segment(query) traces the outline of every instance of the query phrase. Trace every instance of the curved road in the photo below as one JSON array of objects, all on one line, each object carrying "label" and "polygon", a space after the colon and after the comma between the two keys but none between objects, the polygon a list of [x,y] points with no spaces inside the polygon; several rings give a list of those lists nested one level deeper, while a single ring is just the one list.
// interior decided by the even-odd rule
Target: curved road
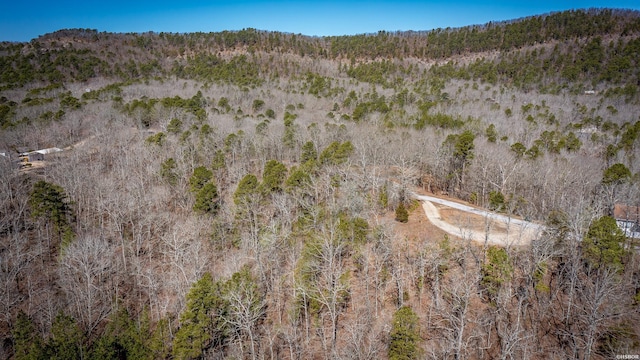
[{"label": "curved road", "polygon": [[[545,227],[531,222],[484,210],[479,209],[455,202],[431,196],[424,195],[420,195],[413,193],[413,197],[423,202],[423,208],[428,218],[433,224],[449,234],[465,239],[470,239],[476,242],[502,246],[519,245],[527,245],[540,234]],[[454,209],[488,218],[503,223],[506,227],[506,231],[492,232],[490,227],[488,231],[476,231],[446,222],[441,218],[438,209],[432,204],[440,204]]]}]

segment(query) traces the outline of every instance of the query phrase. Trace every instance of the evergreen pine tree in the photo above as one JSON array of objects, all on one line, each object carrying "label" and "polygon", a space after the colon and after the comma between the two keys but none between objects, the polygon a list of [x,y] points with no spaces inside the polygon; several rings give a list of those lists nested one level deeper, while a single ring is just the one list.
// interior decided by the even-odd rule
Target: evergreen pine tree
[{"label": "evergreen pine tree", "polygon": [[32,216],[37,217],[42,217],[51,222],[58,233],[62,242],[62,248],[65,248],[73,238],[73,232],[70,224],[70,220],[72,213],[68,198],[64,190],[61,186],[53,184],[41,180],[35,183],[29,198],[29,204],[32,210]]},{"label": "evergreen pine tree", "polygon": [[316,161],[318,156],[317,151],[315,145],[312,141],[308,141],[303,145],[301,158],[300,160],[301,164],[304,164],[311,161],[315,162]]},{"label": "evergreen pine tree", "polygon": [[18,314],[12,329],[13,344],[14,358],[17,360],[38,359],[43,358],[43,353],[42,340],[36,332],[35,326],[29,317],[22,310]]},{"label": "evergreen pine tree", "polygon": [[186,307],[180,317],[180,327],[176,333],[173,344],[173,357],[176,359],[192,359],[200,357],[205,349],[221,344],[226,336],[226,332],[223,318],[227,307],[221,296],[220,285],[214,282],[210,273],[205,273],[202,278],[194,284],[187,295],[187,302]]},{"label": "evergreen pine tree", "polygon": [[490,297],[496,296],[503,284],[511,279],[513,273],[513,269],[507,251],[503,248],[493,246],[488,248],[487,253],[487,260],[482,267],[482,278],[481,283],[487,290]]},{"label": "evergreen pine tree", "polygon": [[263,175],[263,180],[262,187],[266,193],[280,191],[282,190],[282,186],[287,176],[287,169],[285,165],[275,160],[269,160],[265,165]]},{"label": "evergreen pine tree", "polygon": [[197,212],[212,214],[216,214],[218,207],[218,193],[216,185],[211,182],[207,183],[197,192],[195,202],[193,206],[193,210]]},{"label": "evergreen pine tree", "polygon": [[212,179],[213,173],[204,166],[200,166],[195,168],[193,174],[189,180],[190,191],[196,193],[202,189],[206,183]]},{"label": "evergreen pine tree", "polygon": [[609,216],[604,216],[595,221],[591,224],[583,241],[583,255],[591,267],[610,267],[619,271],[623,270],[623,263],[626,253],[623,245],[625,240],[625,236],[623,232],[617,225],[615,219]]},{"label": "evergreen pine tree", "polygon": [[419,319],[413,310],[409,306],[404,306],[397,310],[393,317],[392,328],[390,334],[390,340],[388,354],[389,360],[405,360],[418,359],[422,353],[419,343],[420,339],[419,332]]},{"label": "evergreen pine tree", "polygon": [[53,323],[51,331],[52,336],[46,346],[46,358],[51,359],[67,360],[70,359],[80,359],[84,358],[84,351],[83,347],[84,339],[81,331],[72,317],[59,313]]},{"label": "evergreen pine tree", "polygon": [[402,202],[401,201],[396,209],[396,213],[395,220],[402,223],[407,223],[409,215],[407,210]]},{"label": "evergreen pine tree", "polygon": [[240,181],[234,194],[234,203],[237,205],[243,205],[247,204],[251,202],[254,195],[258,193],[259,182],[256,176],[252,174],[247,174]]}]

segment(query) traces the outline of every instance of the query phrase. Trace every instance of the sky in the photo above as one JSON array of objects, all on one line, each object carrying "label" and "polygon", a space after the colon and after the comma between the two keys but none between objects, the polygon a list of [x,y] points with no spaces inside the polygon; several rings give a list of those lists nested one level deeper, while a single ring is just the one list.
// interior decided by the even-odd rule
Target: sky
[{"label": "sky", "polygon": [[430,30],[438,28],[459,27],[496,21],[509,20],[563,10],[595,8],[618,8],[640,10],[640,0],[544,0],[534,1],[524,0],[496,1],[398,0],[394,1],[380,0],[307,1],[249,0],[172,0],[124,0],[80,1],[70,0],[46,1],[38,0],[26,1],[4,0],[0,12],[0,41],[28,41],[41,35],[62,29],[81,28],[95,29],[101,32],[212,32],[250,28],[315,36],[354,35],[381,31]]}]

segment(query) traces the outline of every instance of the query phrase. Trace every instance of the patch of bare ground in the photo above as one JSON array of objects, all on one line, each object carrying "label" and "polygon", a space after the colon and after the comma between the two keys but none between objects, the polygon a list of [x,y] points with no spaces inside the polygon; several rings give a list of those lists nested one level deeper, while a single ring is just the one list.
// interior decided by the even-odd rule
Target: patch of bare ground
[{"label": "patch of bare ground", "polygon": [[379,223],[393,224],[394,232],[396,236],[396,240],[406,243],[413,244],[413,246],[418,246],[427,242],[438,242],[444,238],[447,233],[430,222],[421,206],[412,206],[409,210],[409,217],[407,223],[402,223],[395,220],[395,212],[391,210],[378,218]]},{"label": "patch of bare ground", "polygon": [[482,216],[468,213],[458,210],[453,209],[443,205],[434,204],[439,213],[442,220],[450,224],[477,232],[484,232],[489,225],[492,231],[499,233],[507,233],[507,227],[504,223],[495,221],[488,224],[487,218]]},{"label": "patch of bare ground", "polygon": [[37,160],[39,161],[33,161],[26,163],[22,163],[20,166],[20,171],[25,173],[30,172],[35,172],[43,169],[46,165],[46,161],[42,160]]},{"label": "patch of bare ground", "polygon": [[530,244],[532,240],[538,237],[540,231],[540,227],[530,224],[519,225],[514,223],[508,223],[488,217],[472,214],[459,210],[447,208],[444,216],[434,204],[428,201],[423,201],[423,208],[431,223],[453,236],[466,240],[471,240],[477,243],[502,246],[521,246]]}]

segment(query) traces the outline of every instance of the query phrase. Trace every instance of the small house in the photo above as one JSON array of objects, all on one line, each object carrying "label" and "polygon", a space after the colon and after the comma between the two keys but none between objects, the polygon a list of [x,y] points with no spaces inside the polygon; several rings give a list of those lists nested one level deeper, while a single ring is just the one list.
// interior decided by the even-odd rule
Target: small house
[{"label": "small house", "polygon": [[619,228],[620,227],[628,238],[633,238],[640,239],[640,206],[631,206],[623,204],[616,204],[614,207],[614,217]]},{"label": "small house", "polygon": [[50,148],[33,151],[25,152],[20,153],[20,157],[24,159],[28,162],[39,161],[43,161],[45,156],[46,155],[64,151],[62,149],[55,147],[54,148]]},{"label": "small house", "polygon": [[39,152],[36,151],[32,152],[25,153],[24,156],[27,160],[27,162],[40,161],[44,160],[44,154],[43,154]]},{"label": "small house", "polygon": [[34,151],[36,152],[44,155],[49,154],[60,152],[64,151],[63,150],[59,148],[55,147],[51,148],[50,148],[38,150]]}]

